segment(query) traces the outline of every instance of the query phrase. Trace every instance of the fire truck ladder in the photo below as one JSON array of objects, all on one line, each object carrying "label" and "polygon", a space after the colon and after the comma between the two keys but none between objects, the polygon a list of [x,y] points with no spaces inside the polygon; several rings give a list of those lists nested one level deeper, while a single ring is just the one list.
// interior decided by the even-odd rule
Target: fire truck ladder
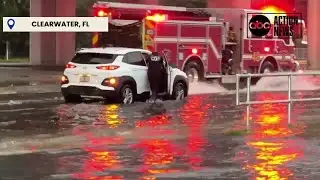
[{"label": "fire truck ladder", "polygon": [[[287,103],[288,110],[287,111],[288,124],[291,124],[291,116],[292,104],[295,102],[303,102],[320,101],[320,97],[306,98],[302,98],[298,99],[292,98],[292,77],[295,76],[313,76],[320,75],[320,71],[316,72],[294,73],[296,72],[281,73],[259,74],[236,74],[236,104],[237,106],[242,105],[246,105],[246,127],[248,131],[250,127],[250,111],[251,105],[268,104],[272,104]],[[256,101],[251,101],[251,85],[250,87],[252,77],[287,77],[288,79],[287,99],[281,99],[283,100],[275,99],[277,100]],[[247,80],[246,99],[244,102],[240,101],[240,78],[244,78]]]}]

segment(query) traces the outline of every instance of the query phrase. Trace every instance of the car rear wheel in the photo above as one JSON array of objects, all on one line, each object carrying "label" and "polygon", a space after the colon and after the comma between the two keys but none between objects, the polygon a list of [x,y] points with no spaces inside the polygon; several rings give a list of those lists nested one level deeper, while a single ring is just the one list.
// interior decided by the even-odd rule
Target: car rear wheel
[{"label": "car rear wheel", "polygon": [[70,94],[68,95],[64,95],[65,104],[66,103],[81,103],[82,101],[82,99],[80,95],[76,95]]},{"label": "car rear wheel", "polygon": [[172,99],[175,100],[181,100],[185,98],[187,93],[186,90],[187,89],[183,83],[179,82],[177,82],[174,86],[173,90]]},{"label": "car rear wheel", "polygon": [[129,85],[125,85],[121,88],[120,95],[120,100],[122,104],[133,104],[134,102],[135,94],[133,88]]}]

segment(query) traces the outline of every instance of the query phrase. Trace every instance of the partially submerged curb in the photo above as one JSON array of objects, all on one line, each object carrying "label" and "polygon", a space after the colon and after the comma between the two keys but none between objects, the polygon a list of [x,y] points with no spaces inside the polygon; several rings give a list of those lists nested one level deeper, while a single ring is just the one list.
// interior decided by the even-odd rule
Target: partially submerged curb
[{"label": "partially submerged curb", "polygon": [[28,93],[10,94],[0,94],[0,100],[1,102],[5,101],[18,100],[28,100],[32,99],[33,100],[37,100],[53,98],[62,98],[61,92],[44,92],[38,93],[34,92],[36,93]]},{"label": "partially submerged curb", "polygon": [[38,85],[30,86],[32,85],[22,86],[18,86],[0,87],[0,101],[20,100],[37,99],[42,99],[59,97],[63,96],[61,94],[60,86],[57,84],[50,84],[46,85]]}]

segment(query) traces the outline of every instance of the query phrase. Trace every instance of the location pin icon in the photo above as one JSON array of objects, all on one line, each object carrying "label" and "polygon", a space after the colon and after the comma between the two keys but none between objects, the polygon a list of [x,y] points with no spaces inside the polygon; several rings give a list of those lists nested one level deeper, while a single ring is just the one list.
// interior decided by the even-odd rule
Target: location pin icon
[{"label": "location pin icon", "polygon": [[12,29],[14,27],[15,23],[16,22],[12,19],[9,19],[7,22],[9,28]]}]

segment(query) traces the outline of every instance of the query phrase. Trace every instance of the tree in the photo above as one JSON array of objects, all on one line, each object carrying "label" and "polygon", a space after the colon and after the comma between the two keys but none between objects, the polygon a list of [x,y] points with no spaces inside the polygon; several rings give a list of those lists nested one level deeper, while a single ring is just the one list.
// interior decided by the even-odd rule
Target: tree
[{"label": "tree", "polygon": [[[0,32],[1,46],[1,47],[5,47],[6,40],[10,42],[11,46],[10,46],[14,56],[28,56],[29,50],[29,33],[6,33]],[[14,17],[18,17],[29,16],[29,10],[30,0],[2,0],[0,8],[1,22],[2,24],[2,17],[9,16]],[[0,48],[2,50],[0,53],[3,56],[5,52],[5,48]]]}]

